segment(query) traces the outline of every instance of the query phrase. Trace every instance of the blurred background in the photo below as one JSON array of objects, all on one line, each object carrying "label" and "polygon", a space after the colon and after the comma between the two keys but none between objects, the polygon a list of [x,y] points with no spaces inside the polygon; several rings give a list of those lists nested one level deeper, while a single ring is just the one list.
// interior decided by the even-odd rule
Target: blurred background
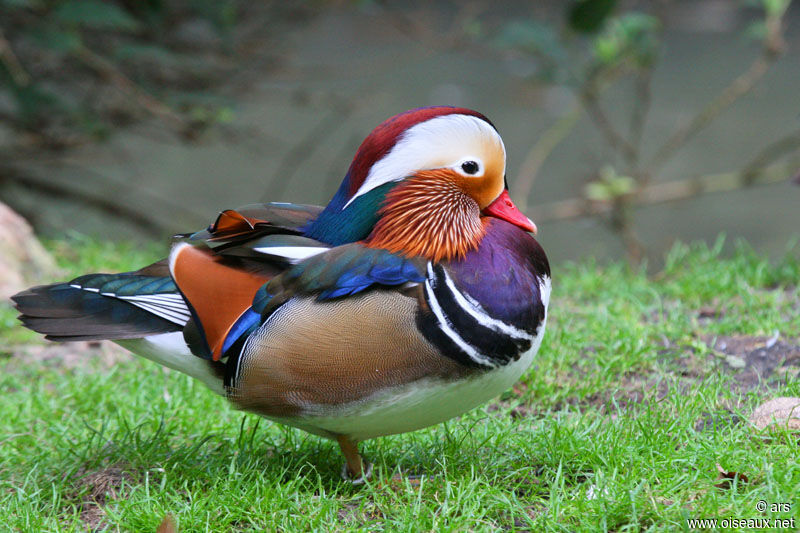
[{"label": "blurred background", "polygon": [[714,240],[725,233],[727,246],[740,238],[773,257],[799,252],[800,188],[793,183],[800,168],[800,8],[786,0],[701,0],[441,1],[397,2],[365,1],[256,2],[241,0],[0,0],[0,199],[29,220],[40,235],[57,238],[75,232],[110,239],[152,241],[206,226],[220,210],[263,200],[325,204],[339,184],[360,141],[383,119],[410,108],[436,104],[463,105],[483,112],[495,123],[506,141],[511,198],[539,225],[541,241],[553,261],[591,257],[658,263],[675,241]]}]

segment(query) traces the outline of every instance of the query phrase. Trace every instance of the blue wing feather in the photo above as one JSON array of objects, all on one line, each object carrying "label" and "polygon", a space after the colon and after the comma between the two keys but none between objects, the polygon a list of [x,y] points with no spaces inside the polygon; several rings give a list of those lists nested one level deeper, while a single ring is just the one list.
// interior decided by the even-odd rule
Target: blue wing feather
[{"label": "blue wing feather", "polygon": [[261,317],[260,313],[255,312],[252,307],[240,316],[234,324],[226,337],[221,350],[224,355],[238,339],[249,334],[256,329],[261,322]]},{"label": "blue wing feather", "polygon": [[317,300],[327,300],[358,293],[374,286],[396,286],[411,282],[419,282],[424,281],[424,277],[414,263],[403,257],[381,249],[372,249],[366,248],[361,245],[347,245],[351,248],[345,256],[346,260],[342,261],[333,261],[327,265],[327,271],[324,276],[326,283],[320,287],[319,279],[311,280],[306,284],[301,283],[301,287],[312,287],[319,292]]},{"label": "blue wing feather", "polygon": [[251,308],[240,317],[231,329],[223,344],[223,353],[235,346],[237,341],[247,336],[284,302],[297,295],[315,295],[318,301],[327,301],[356,294],[374,287],[395,287],[410,282],[424,282],[422,266],[417,266],[414,261],[382,249],[368,248],[356,242],[334,248],[328,251],[311,257],[295,265],[263,285],[255,294]]}]

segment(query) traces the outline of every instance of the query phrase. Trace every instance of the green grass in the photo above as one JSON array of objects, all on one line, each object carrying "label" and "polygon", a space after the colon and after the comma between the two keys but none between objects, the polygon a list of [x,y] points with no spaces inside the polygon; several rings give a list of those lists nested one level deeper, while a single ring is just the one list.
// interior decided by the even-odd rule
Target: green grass
[{"label": "green grass", "polygon": [[[769,397],[800,396],[797,365],[785,367],[758,382],[743,378],[749,369],[736,370],[715,342],[742,338],[754,346],[777,331],[781,335],[771,357],[800,357],[800,261],[796,250],[773,264],[741,245],[731,257],[720,256],[721,240],[714,247],[678,245],[669,253],[664,270],[653,276],[620,264],[600,265],[590,262],[554,265],[554,289],[547,335],[537,360],[516,388],[490,404],[444,424],[409,434],[378,439],[362,444],[365,455],[376,464],[376,475],[366,486],[354,487],[339,479],[341,460],[336,444],[241,413],[187,377],[131,356],[104,358],[85,346],[86,356],[65,359],[26,355],[32,337],[11,324],[12,310],[2,309],[3,356],[0,370],[0,524],[17,531],[84,531],[90,525],[120,531],[153,531],[168,512],[176,517],[181,531],[348,530],[682,530],[690,518],[797,517],[800,503],[800,451],[795,437],[764,438],[745,422],[753,409]],[[83,242],[50,243],[68,276],[90,271],[133,268],[157,257],[157,249]],[[716,465],[748,476],[720,489]],[[759,513],[757,501],[791,504],[791,512]]]}]

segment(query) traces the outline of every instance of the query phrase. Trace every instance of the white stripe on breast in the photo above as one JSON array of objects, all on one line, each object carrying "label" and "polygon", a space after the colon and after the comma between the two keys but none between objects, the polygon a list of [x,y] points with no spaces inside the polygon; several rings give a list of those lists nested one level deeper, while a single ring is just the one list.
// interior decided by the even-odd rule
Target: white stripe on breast
[{"label": "white stripe on breast", "polygon": [[[468,294],[460,292],[447,272],[443,267],[443,271],[446,285],[453,295],[456,302],[463,310],[474,318],[481,324],[495,331],[517,339],[521,339],[533,341],[534,336],[511,325],[489,316],[479,303]],[[429,262],[429,273],[433,271]]]},{"label": "white stripe on breast", "polygon": [[450,322],[445,315],[433,291],[433,286],[435,283],[435,277],[432,268],[431,263],[428,263],[428,277],[425,282],[425,288],[428,298],[428,302],[439,323],[440,329],[463,351],[474,361],[481,365],[491,367],[496,367],[496,364],[489,358],[481,354],[471,345],[462,338],[453,328]]}]

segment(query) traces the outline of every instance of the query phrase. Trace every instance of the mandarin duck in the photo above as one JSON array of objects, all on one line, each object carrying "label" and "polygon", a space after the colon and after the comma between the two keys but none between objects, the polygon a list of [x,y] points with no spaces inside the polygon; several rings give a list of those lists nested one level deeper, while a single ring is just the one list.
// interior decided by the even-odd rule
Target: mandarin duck
[{"label": "mandarin duck", "polygon": [[344,456],[343,477],[362,482],[370,466],[359,456],[358,441],[415,430],[458,416],[507,390],[531,364],[544,334],[550,288],[550,271],[546,255],[532,235],[537,227],[511,203],[505,180],[506,155],[503,141],[492,123],[479,112],[457,107],[427,107],[404,112],[381,123],[361,144],[341,185],[326,207],[275,202],[223,211],[206,230],[180,236],[167,259],[126,274],[87,274],[68,282],[35,287],[13,296],[24,325],[56,341],[111,339],[136,354],[192,376],[232,402],[236,407],[338,442]]}]

